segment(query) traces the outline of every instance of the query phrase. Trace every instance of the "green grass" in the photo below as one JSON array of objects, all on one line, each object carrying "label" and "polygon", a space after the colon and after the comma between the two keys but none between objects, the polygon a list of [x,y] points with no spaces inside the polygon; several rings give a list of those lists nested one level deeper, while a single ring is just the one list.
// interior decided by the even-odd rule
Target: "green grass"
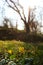
[{"label": "green grass", "polygon": [[[27,43],[19,41],[11,40],[13,41],[0,41],[0,53],[2,53],[2,54],[5,58],[9,58],[13,60],[15,57],[17,61],[18,60],[19,62],[20,59],[29,58],[33,58],[34,59],[33,64],[33,65],[37,65],[35,64],[39,65],[43,65],[43,43],[37,44],[39,43],[35,44],[37,43]],[[7,55],[5,54],[8,53]],[[1,56],[0,58],[1,60]]]}]

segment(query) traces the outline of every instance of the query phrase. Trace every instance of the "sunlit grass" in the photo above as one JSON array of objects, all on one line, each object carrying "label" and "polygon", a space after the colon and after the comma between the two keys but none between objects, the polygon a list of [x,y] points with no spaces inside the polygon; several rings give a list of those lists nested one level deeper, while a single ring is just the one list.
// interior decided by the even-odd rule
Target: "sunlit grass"
[{"label": "sunlit grass", "polygon": [[[11,59],[11,60],[15,58],[16,58],[16,60],[18,63],[20,59],[29,58],[34,58],[34,62],[33,60],[34,65],[42,64],[43,62],[43,43],[38,44],[34,43],[28,43],[14,40],[10,41],[5,40],[7,41],[1,41],[0,39],[0,53],[2,53],[3,57],[4,55],[6,59],[7,57]],[[7,52],[7,56],[6,54]],[[40,63],[38,63],[39,61]],[[1,57],[0,56],[0,58],[1,58]],[[40,62],[40,61],[41,61],[42,62]]]}]

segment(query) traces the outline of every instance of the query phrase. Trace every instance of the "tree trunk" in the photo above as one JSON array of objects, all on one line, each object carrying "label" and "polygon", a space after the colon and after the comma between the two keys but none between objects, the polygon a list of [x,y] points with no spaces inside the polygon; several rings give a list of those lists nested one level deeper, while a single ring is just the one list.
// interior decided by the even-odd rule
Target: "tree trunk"
[{"label": "tree trunk", "polygon": [[27,22],[26,21],[25,27],[26,33],[30,33],[30,28]]}]

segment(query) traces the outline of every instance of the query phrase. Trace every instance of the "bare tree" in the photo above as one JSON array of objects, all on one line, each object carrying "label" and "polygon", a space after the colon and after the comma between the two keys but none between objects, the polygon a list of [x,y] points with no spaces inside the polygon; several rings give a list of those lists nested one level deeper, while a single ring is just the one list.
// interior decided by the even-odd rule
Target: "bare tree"
[{"label": "bare tree", "polygon": [[8,28],[8,24],[9,20],[6,18],[4,18],[3,23],[4,27],[7,28]]},{"label": "bare tree", "polygon": [[8,27],[13,28],[13,26],[10,20],[11,19],[9,19],[5,17],[3,21],[3,24],[5,28],[10,28]]},{"label": "bare tree", "polygon": [[[18,13],[21,19],[24,23],[26,31],[27,32],[29,33],[31,30],[32,29],[33,31],[33,27],[35,30],[36,28],[37,27],[35,23],[33,22],[35,18],[34,11],[36,9],[31,9],[33,10],[29,9],[29,11],[28,15],[29,13],[28,18],[28,22],[26,19],[25,12],[24,14],[24,9],[19,2],[17,3],[13,1],[15,0],[8,0],[10,1],[6,0],[6,1],[8,4],[8,6]],[[31,28],[31,29],[30,30],[30,28]]]}]

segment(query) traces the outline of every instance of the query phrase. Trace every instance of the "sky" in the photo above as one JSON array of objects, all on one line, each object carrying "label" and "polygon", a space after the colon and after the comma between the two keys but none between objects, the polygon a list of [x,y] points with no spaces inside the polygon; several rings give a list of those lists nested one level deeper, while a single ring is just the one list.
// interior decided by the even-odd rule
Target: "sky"
[{"label": "sky", "polygon": [[[16,21],[18,23],[18,29],[23,29],[24,25],[23,25],[23,22],[21,23],[21,21],[19,15],[15,11],[8,7],[8,4],[5,2],[5,0],[0,0],[0,25],[2,25],[3,22],[2,22],[4,17],[6,17],[12,20],[12,23],[15,26],[16,25]],[[25,14],[27,19],[28,18],[28,10],[30,6],[31,8],[37,7],[36,13],[37,12],[36,14],[38,14],[37,17],[38,17],[37,19],[40,21],[41,21],[39,16],[39,12],[40,14],[43,14],[42,11],[43,11],[43,0],[19,0],[20,3],[24,7]],[[43,17],[42,17],[42,24],[43,24]],[[43,31],[43,28],[41,29]],[[16,1],[17,1],[17,0]],[[40,12],[41,12],[41,13]],[[18,22],[17,21],[18,21]]]}]

